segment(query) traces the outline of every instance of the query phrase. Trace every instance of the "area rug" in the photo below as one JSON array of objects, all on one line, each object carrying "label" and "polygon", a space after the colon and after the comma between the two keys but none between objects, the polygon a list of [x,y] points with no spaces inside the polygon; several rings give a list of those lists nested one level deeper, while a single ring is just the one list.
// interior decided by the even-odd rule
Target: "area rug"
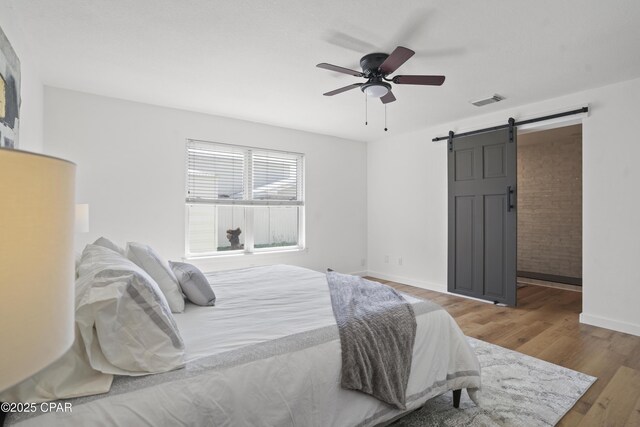
[{"label": "area rug", "polygon": [[395,427],[458,426],[554,426],[575,404],[597,378],[469,337],[469,342],[478,356],[482,369],[482,388],[479,407],[475,405],[463,390],[459,409],[453,408],[451,392],[428,401],[423,407],[405,416],[391,425]]}]

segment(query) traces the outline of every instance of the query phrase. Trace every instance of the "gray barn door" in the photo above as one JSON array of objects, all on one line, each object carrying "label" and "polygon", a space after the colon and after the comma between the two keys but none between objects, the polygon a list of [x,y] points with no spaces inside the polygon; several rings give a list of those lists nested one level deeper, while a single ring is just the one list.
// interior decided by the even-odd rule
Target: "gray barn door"
[{"label": "gray barn door", "polygon": [[515,206],[516,174],[516,144],[514,131],[513,141],[509,142],[509,129],[453,138],[448,155],[448,291],[455,293],[516,306],[516,254],[517,222]]}]

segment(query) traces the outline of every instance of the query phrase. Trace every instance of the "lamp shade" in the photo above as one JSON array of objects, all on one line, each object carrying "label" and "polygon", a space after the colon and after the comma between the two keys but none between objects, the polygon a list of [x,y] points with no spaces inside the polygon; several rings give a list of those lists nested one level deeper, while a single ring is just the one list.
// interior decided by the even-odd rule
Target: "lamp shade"
[{"label": "lamp shade", "polygon": [[75,204],[75,233],[89,233],[89,204]]},{"label": "lamp shade", "polygon": [[5,389],[31,376],[63,355],[70,347],[74,339],[74,260],[73,245],[75,206],[74,197],[75,165],[64,160],[16,150],[0,149],[0,348],[0,391]]}]

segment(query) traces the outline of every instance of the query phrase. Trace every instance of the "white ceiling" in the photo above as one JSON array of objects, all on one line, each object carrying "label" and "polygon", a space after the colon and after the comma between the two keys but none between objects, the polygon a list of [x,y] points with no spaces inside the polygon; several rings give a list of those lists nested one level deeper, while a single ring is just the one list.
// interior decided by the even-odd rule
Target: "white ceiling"
[{"label": "white ceiling", "polygon": [[[248,120],[366,141],[384,138],[384,106],[376,99],[369,99],[369,125],[364,127],[364,96],[358,89],[331,97],[322,97],[324,92],[362,80],[316,68],[320,61],[357,69],[360,57],[375,50],[390,53],[397,44],[409,47],[418,53],[397,71],[401,74],[444,74],[448,78],[442,87],[396,86],[394,92],[398,101],[388,105],[389,131],[395,134],[491,111],[524,104],[640,76],[640,0],[482,0],[396,1],[294,0],[8,0],[22,22],[28,45],[40,62],[41,72],[45,84],[125,99]],[[468,101],[496,93],[506,96],[507,101],[480,108],[469,105]]]}]

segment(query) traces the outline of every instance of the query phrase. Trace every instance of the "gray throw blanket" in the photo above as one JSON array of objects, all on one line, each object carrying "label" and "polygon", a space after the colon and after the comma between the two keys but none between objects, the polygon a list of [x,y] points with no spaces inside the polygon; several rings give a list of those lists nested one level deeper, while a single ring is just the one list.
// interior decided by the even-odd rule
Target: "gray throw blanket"
[{"label": "gray throw blanket", "polygon": [[341,386],[346,389],[359,390],[400,409],[405,409],[406,390],[411,368],[413,348],[417,324],[412,306],[393,288],[355,276],[347,275],[329,271],[327,277],[332,303],[333,311],[337,322],[341,344],[342,358]]}]

